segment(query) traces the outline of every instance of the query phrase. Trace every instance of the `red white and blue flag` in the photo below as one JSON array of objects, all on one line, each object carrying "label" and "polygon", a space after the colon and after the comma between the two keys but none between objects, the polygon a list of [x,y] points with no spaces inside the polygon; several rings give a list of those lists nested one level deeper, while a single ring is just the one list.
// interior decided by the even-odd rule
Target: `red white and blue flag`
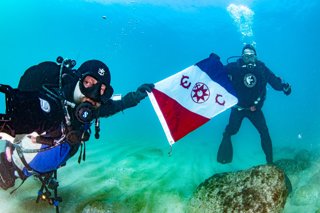
[{"label": "red white and blue flag", "polygon": [[156,83],[154,89],[148,95],[161,123],[167,138],[170,144],[171,145],[189,133],[207,122],[215,116],[231,107],[238,102],[234,91],[221,62],[219,57],[212,53],[208,58],[201,61],[163,80]]}]

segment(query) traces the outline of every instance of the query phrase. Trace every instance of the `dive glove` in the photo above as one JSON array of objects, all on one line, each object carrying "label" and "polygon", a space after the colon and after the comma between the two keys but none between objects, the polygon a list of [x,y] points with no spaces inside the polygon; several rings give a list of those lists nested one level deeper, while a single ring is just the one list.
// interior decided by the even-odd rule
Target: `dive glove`
[{"label": "dive glove", "polygon": [[142,85],[138,87],[137,91],[135,92],[135,96],[136,102],[139,102],[147,96],[147,92],[151,92],[154,87],[154,84],[142,84]]},{"label": "dive glove", "polygon": [[139,87],[138,88],[135,92],[130,92],[123,97],[122,100],[122,110],[126,109],[127,108],[135,106],[143,99],[147,96],[147,92],[151,92],[154,87],[154,84],[144,84]]},{"label": "dive glove", "polygon": [[291,93],[291,85],[288,83],[284,83],[283,85],[283,89],[282,89],[285,95],[290,95]]}]

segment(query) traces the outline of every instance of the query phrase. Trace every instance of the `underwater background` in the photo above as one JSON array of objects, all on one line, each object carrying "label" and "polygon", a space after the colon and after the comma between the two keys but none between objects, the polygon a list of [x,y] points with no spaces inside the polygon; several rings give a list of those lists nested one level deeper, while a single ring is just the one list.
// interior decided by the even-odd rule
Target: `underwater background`
[{"label": "underwater background", "polygon": [[[293,191],[287,200],[284,212],[314,212],[320,209],[320,97],[320,69],[318,65],[320,56],[320,34],[319,19],[320,2],[316,0],[240,0],[236,1],[222,0],[162,0],[27,0],[1,0],[0,5],[0,54],[1,74],[0,83],[16,87],[20,77],[27,68],[43,61],[53,61],[59,56],[77,60],[77,67],[86,60],[97,59],[104,61],[110,67],[112,78],[111,82],[116,94],[126,94],[144,83],[155,83],[207,57],[213,52],[221,56],[221,61],[225,64],[228,57],[240,55],[244,43],[255,43],[258,56],[273,72],[292,85],[292,94],[287,96],[268,87],[267,98],[263,110],[266,117],[274,148],[274,160],[291,157],[302,150],[310,154],[310,167],[301,174],[292,177]],[[224,112],[173,145],[172,156],[168,156],[170,148],[159,121],[147,97],[137,107],[128,109],[111,117],[101,120],[101,137],[97,141],[93,136],[87,144],[87,160],[79,165],[77,161],[78,153],[59,171],[58,178],[60,182],[59,192],[64,201],[60,204],[61,212],[90,212],[89,207],[93,205],[98,212],[185,212],[187,203],[197,186],[207,178],[217,173],[242,170],[265,163],[265,157],[261,148],[259,135],[251,123],[245,119],[238,134],[233,137],[234,155],[232,164],[223,165],[216,163],[216,155],[223,131],[228,121],[230,110]],[[0,204],[1,212],[54,212],[53,207],[44,203],[36,204],[37,191],[41,185],[30,177],[14,194],[0,189]],[[4,101],[2,96],[0,110],[4,111]],[[313,176],[312,187],[308,184]]]}]

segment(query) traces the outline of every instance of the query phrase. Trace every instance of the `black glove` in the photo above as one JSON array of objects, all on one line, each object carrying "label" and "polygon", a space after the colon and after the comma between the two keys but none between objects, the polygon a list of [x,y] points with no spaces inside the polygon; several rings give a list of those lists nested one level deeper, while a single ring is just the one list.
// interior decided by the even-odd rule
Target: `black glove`
[{"label": "black glove", "polygon": [[139,101],[143,99],[147,96],[147,92],[151,92],[154,87],[154,84],[142,84],[142,85],[138,87],[137,91],[135,93],[136,98],[135,96],[135,98],[137,102],[141,102]]},{"label": "black glove", "polygon": [[290,95],[291,93],[291,85],[289,83],[285,83],[284,82],[283,87],[282,89],[285,95]]},{"label": "black glove", "polygon": [[211,52],[210,57],[212,57],[217,60],[220,60],[220,58],[217,54],[213,53],[212,54]]},{"label": "black glove", "polygon": [[130,92],[123,97],[122,100],[122,110],[126,109],[127,108],[135,106],[143,99],[147,96],[147,91],[150,92],[151,92],[154,87],[154,84],[144,84],[139,87],[138,88],[136,92]]}]

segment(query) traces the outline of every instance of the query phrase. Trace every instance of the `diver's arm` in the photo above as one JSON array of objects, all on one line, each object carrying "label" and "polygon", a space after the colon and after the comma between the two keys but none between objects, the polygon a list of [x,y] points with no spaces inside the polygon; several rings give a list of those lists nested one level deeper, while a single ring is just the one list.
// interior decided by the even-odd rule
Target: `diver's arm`
[{"label": "diver's arm", "polygon": [[265,68],[267,69],[265,69],[267,73],[268,82],[272,87],[274,89],[278,91],[283,91],[285,95],[290,95],[291,93],[291,86],[290,84],[285,82],[279,77],[278,77],[273,73],[266,67]]},{"label": "diver's arm", "polygon": [[135,106],[139,104],[141,100],[143,100],[147,95],[147,91],[150,92],[154,86],[153,84],[143,84],[138,88],[136,92],[131,92],[127,93],[124,97],[119,100],[114,100],[110,99],[107,103],[101,105],[99,109],[99,117],[107,117],[116,114],[116,113]]},{"label": "diver's arm", "polygon": [[282,91],[283,89],[283,82],[281,78],[277,76],[267,67],[263,64],[265,72],[267,77],[267,81],[271,86],[274,89],[278,91]]},{"label": "diver's arm", "polygon": [[127,94],[120,100],[114,100],[110,99],[106,104],[102,104],[99,109],[99,117],[107,117],[115,114],[128,108],[136,106],[140,101],[136,99],[135,98],[134,92],[131,92]]}]

